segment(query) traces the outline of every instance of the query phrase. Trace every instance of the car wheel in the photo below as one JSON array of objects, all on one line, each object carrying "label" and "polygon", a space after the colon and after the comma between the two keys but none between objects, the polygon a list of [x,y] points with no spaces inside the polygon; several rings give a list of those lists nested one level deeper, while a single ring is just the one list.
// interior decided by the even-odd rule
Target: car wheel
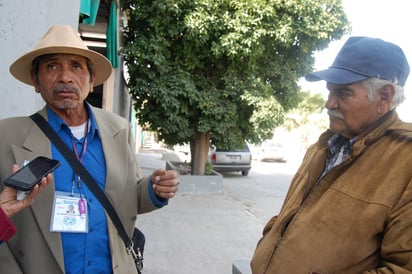
[{"label": "car wheel", "polygon": [[247,171],[243,171],[241,172],[242,176],[247,176],[249,172]]}]

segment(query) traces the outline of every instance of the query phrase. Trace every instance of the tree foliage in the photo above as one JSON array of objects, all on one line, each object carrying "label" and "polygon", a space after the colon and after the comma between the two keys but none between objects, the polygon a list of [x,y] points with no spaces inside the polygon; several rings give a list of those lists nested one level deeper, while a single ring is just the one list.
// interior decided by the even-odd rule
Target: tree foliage
[{"label": "tree foliage", "polygon": [[300,127],[301,126],[310,122],[310,116],[320,114],[324,110],[325,100],[321,94],[312,94],[308,91],[302,91],[299,95],[300,99],[300,103],[294,108],[288,111],[284,122],[282,126],[290,131]]},{"label": "tree foliage", "polygon": [[156,0],[127,0],[121,2],[127,15],[127,25],[124,30],[124,42],[123,53],[129,73],[128,85],[134,100],[139,122],[158,132],[161,139],[170,145],[193,142],[197,133],[209,133],[213,143],[223,147],[233,147],[246,140],[256,142],[270,136],[276,126],[283,122],[285,112],[299,104],[298,78],[311,71],[314,61],[313,52],[324,49],[330,41],[338,39],[348,32],[348,22],[340,0]]}]

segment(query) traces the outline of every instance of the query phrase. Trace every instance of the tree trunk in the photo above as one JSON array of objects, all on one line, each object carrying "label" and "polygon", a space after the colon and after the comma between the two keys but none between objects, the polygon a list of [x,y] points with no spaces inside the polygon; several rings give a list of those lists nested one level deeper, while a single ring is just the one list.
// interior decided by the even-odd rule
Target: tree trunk
[{"label": "tree trunk", "polygon": [[196,132],[194,138],[190,143],[191,155],[191,164],[192,162],[191,173],[193,175],[204,175],[205,173],[205,166],[206,166],[209,149],[210,143],[210,132],[203,133],[199,132]]}]

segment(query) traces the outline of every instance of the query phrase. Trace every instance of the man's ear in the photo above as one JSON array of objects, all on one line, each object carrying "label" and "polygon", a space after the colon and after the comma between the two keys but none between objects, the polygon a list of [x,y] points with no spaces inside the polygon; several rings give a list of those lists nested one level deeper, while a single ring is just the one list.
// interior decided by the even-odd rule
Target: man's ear
[{"label": "man's ear", "polygon": [[38,82],[38,78],[32,73],[31,72],[31,77],[33,84],[35,88],[35,91],[38,93],[40,93],[39,83]]},{"label": "man's ear", "polygon": [[90,88],[89,93],[93,93],[94,92],[94,88],[95,74],[93,74],[93,78],[92,76],[89,83],[90,84]]},{"label": "man's ear", "polygon": [[387,103],[391,104],[394,94],[394,86],[389,84],[388,84],[379,90],[379,97],[382,102],[383,103]]}]

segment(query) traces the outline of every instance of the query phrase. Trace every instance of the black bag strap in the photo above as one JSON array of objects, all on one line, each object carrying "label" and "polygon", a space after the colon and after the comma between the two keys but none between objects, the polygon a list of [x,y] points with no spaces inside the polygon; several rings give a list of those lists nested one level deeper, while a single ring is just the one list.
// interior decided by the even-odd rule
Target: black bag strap
[{"label": "black bag strap", "polygon": [[103,206],[108,214],[112,220],[117,229],[120,236],[124,242],[126,246],[127,252],[132,254],[136,261],[137,255],[133,248],[133,242],[127,234],[125,229],[121,222],[119,217],[109,200],[93,178],[80,161],[76,158],[74,154],[62,140],[49,124],[39,113],[32,114],[30,117],[38,126],[56,147],[62,154],[75,171],[81,178]]}]

